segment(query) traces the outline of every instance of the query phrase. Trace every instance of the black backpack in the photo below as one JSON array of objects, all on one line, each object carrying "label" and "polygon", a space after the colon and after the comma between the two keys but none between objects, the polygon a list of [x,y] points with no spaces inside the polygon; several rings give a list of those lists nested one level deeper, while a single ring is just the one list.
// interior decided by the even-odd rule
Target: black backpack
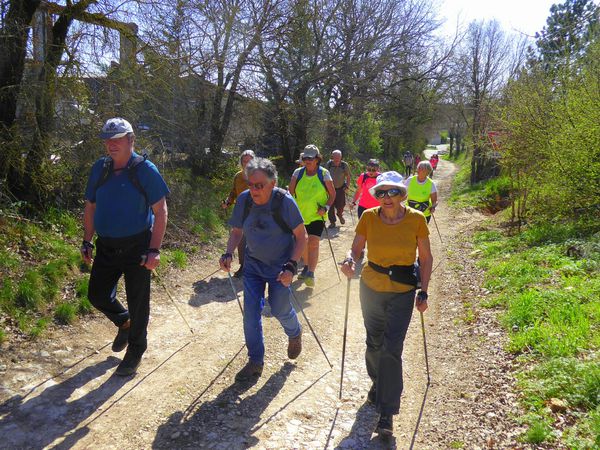
[{"label": "black backpack", "polygon": [[[125,169],[129,179],[132,184],[140,193],[144,198],[148,207],[149,205],[148,196],[139,180],[137,172],[139,165],[148,159],[148,155],[145,153],[142,155],[135,155],[131,161],[130,161]],[[114,171],[113,167],[114,163],[110,156],[106,156],[104,159],[101,174],[94,187],[94,196],[99,188],[106,183]]]},{"label": "black backpack", "polygon": [[[277,224],[284,232],[289,234],[293,234],[292,230],[283,219],[281,215],[281,206],[286,193],[287,192],[282,189],[275,187],[274,189],[275,193],[274,197],[271,203],[271,214],[274,220]],[[245,221],[249,215],[252,207],[254,203],[249,192],[245,200],[242,221],[242,228]]]}]

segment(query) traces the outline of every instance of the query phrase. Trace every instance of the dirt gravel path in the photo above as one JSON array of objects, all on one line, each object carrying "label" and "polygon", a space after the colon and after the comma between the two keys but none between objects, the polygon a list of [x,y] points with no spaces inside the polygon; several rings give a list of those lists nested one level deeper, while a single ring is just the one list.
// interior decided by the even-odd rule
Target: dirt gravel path
[{"label": "dirt gravel path", "polygon": [[[418,312],[414,313],[404,350],[405,387],[400,414],[395,419],[395,437],[384,441],[372,434],[378,416],[365,400],[370,384],[364,364],[365,335],[358,298],[358,281],[352,280],[343,399],[338,401],[346,281],[339,282],[326,238],[322,242],[314,290],[295,281],[293,289],[334,367],[330,368],[306,325],[303,352],[296,362],[286,360],[287,339],[277,321],[266,314],[263,321],[267,353],[263,375],[255,385],[237,385],[233,378],[246,359],[240,310],[225,274],[216,272],[218,254],[204,255],[185,270],[172,274],[163,281],[193,330],[192,334],[158,280],[153,282],[149,348],[135,378],[120,378],[112,375],[122,355],[109,351],[115,328],[98,316],[55,331],[45,340],[18,346],[4,346],[0,358],[0,448],[106,448],[323,449],[328,448],[371,449],[524,448],[515,442],[520,429],[513,420],[518,413],[510,370],[513,363],[502,349],[505,338],[497,323],[495,311],[479,308],[487,292],[481,288],[481,274],[474,264],[469,236],[485,218],[478,213],[452,210],[445,204],[455,167],[442,160],[435,175],[441,200],[436,216],[443,244],[432,221],[431,238],[436,268],[430,290],[430,309],[425,316],[432,384],[427,386],[421,327]],[[329,233],[336,260],[342,260],[354,237],[349,214],[346,226]],[[241,281],[235,283],[241,297]]]}]

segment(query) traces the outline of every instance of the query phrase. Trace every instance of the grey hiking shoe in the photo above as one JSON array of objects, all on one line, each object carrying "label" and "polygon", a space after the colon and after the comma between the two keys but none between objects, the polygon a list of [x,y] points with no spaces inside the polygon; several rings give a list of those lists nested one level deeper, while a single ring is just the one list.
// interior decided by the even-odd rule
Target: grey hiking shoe
[{"label": "grey hiking shoe", "polygon": [[243,382],[259,378],[262,374],[263,369],[263,365],[250,361],[236,374],[235,379],[238,382]]},{"label": "grey hiking shoe", "polygon": [[393,420],[392,415],[381,415],[379,421],[375,430],[375,434],[376,433],[383,436],[391,436],[393,433]]},{"label": "grey hiking shoe", "polygon": [[287,353],[289,359],[296,359],[300,355],[302,348],[302,331],[297,336],[289,339]]},{"label": "grey hiking shoe", "polygon": [[113,342],[112,347],[112,352],[119,352],[123,350],[127,346],[130,326],[130,320],[128,320],[118,328],[118,332]]}]

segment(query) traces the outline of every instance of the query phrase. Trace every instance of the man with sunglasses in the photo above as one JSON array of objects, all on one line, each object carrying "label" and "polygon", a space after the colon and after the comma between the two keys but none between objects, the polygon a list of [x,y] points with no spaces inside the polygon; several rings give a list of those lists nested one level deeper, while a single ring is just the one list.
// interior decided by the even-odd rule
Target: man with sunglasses
[{"label": "man with sunglasses", "polygon": [[357,180],[357,185],[358,187],[353,200],[352,206],[356,205],[358,200],[358,209],[357,213],[359,220],[363,212],[367,209],[379,206],[379,202],[373,197],[369,191],[376,183],[377,176],[380,175],[379,168],[379,161],[376,159],[370,159],[367,164],[366,172],[362,173]]},{"label": "man with sunglasses", "polygon": [[303,157],[304,167],[296,169],[291,178],[289,189],[290,193],[295,197],[304,221],[308,235],[308,244],[303,255],[303,259],[306,264],[298,278],[303,279],[306,285],[311,288],[315,286],[314,273],[318,262],[320,238],[325,226],[324,216],[334,203],[336,194],[331,175],[328,170],[320,166],[321,156],[318,148],[314,145],[308,145],[304,148]]},{"label": "man with sunglasses", "polygon": [[[367,397],[367,402],[373,404],[380,416],[375,432],[382,435],[393,435],[393,415],[398,414],[403,386],[402,359],[403,345],[415,306],[420,313],[427,309],[427,290],[431,275],[433,259],[430,248],[429,232],[425,218],[422,213],[404,205],[408,193],[400,174],[391,170],[378,176],[375,185],[370,188],[371,194],[377,199],[379,206],[365,211],[357,224],[355,237],[348,257],[343,261],[341,270],[350,280],[357,270],[355,261],[368,245],[368,263],[362,271],[360,278],[360,300],[367,337],[365,357],[368,375],[373,382]],[[414,266],[417,250],[420,258],[421,291],[416,292],[418,281]]]},{"label": "man with sunglasses", "polygon": [[249,361],[236,375],[235,380],[241,382],[253,380],[262,375],[265,352],[261,314],[266,299],[264,290],[268,287],[268,299],[272,315],[278,319],[288,337],[288,357],[295,360],[301,352],[301,327],[294,309],[291,304],[289,287],[297,270],[297,264],[306,244],[306,232],[299,209],[292,197],[282,189],[276,188],[277,172],[273,163],[266,158],[253,158],[245,168],[249,188],[238,197],[229,223],[232,227],[226,249],[219,262],[221,269],[227,272],[231,271],[232,253],[244,235],[246,236],[246,248],[243,269],[244,299],[244,331]]}]

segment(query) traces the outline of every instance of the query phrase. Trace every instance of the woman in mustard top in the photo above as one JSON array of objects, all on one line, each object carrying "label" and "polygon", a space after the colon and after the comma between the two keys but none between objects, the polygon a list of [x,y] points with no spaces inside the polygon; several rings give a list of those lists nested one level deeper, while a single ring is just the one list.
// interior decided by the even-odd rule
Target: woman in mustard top
[{"label": "woman in mustard top", "polygon": [[[244,191],[248,189],[248,181],[245,174],[245,168],[250,161],[255,158],[255,153],[251,150],[246,150],[241,153],[239,160],[241,168],[241,170],[236,173],[233,180],[233,186],[227,198],[222,201],[222,208],[225,209],[234,204],[235,204],[237,197]],[[237,247],[240,268],[232,275],[237,278],[241,277],[243,270],[244,250],[247,242],[244,235]]]},{"label": "woman in mustard top", "polygon": [[366,360],[367,371],[373,383],[366,400],[374,404],[380,415],[376,433],[387,435],[393,434],[392,416],[398,414],[403,386],[401,358],[405,336],[411,319],[417,285],[414,267],[418,249],[420,261],[421,288],[416,297],[416,307],[421,313],[427,309],[427,291],[432,269],[432,261],[427,223],[422,213],[404,205],[407,193],[400,174],[391,170],[378,176],[376,185],[369,190],[379,202],[379,206],[365,211],[357,224],[356,233],[349,256],[342,264],[342,271],[349,279],[355,275],[356,261],[367,245],[369,263],[363,269],[360,280],[360,300],[367,337]]}]

